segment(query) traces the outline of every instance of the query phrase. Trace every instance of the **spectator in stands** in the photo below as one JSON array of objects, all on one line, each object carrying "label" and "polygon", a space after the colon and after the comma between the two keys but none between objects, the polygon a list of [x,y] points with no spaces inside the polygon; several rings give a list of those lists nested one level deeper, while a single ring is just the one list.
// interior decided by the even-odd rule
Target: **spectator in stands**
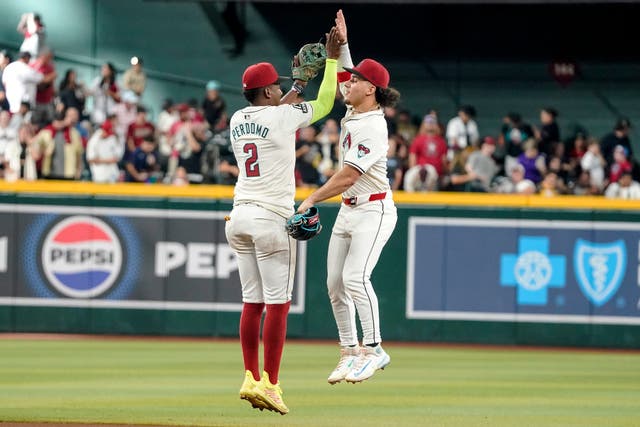
[{"label": "spectator in stands", "polygon": [[465,166],[469,155],[472,151],[464,150],[455,154],[450,166],[450,172],[441,179],[440,184],[440,188],[445,191],[471,191],[475,188],[470,184],[479,178],[475,172],[466,170]]},{"label": "spectator in stands", "polygon": [[525,173],[525,178],[530,180],[536,184],[536,185],[542,181],[542,178],[547,172],[545,156],[539,153],[537,146],[537,141],[530,137],[524,144],[524,152],[518,156],[518,162],[524,167]]},{"label": "spectator in stands", "polygon": [[455,152],[469,148],[477,147],[479,142],[480,137],[477,125],[474,119],[476,115],[476,111],[474,107],[469,105],[459,107],[457,116],[453,118],[447,123],[446,136],[449,148],[449,159],[452,159]]},{"label": "spectator in stands", "polygon": [[130,60],[131,67],[124,72],[123,77],[123,87],[125,90],[129,90],[136,94],[136,95],[141,98],[146,86],[146,75],[143,69],[143,62],[141,57],[133,56]]},{"label": "spectator in stands", "polygon": [[222,155],[219,162],[216,179],[216,183],[223,185],[234,185],[236,182],[239,175],[239,169],[235,157],[232,153],[230,154]]},{"label": "spectator in stands", "polygon": [[614,148],[613,157],[613,162],[610,166],[609,171],[609,183],[613,183],[617,182],[621,175],[625,172],[632,172],[632,166],[628,159],[628,151],[623,145],[619,145]]},{"label": "spectator in stands", "polygon": [[322,158],[318,167],[318,171],[320,175],[320,184],[322,184],[328,180],[337,170],[339,141],[340,131],[338,123],[335,119],[327,119],[322,126],[320,131],[316,137],[316,141],[320,146],[320,150]]},{"label": "spectator in stands", "polygon": [[32,143],[33,139],[32,125],[25,124],[18,129],[18,138],[12,144],[8,145],[5,154],[5,179],[12,182],[22,178],[29,181],[37,179],[37,173],[35,159],[35,150]]},{"label": "spectator in stands", "polygon": [[540,184],[540,189],[539,194],[546,197],[550,197],[555,196],[561,194],[565,194],[564,191],[565,187],[561,184],[556,173],[548,170]]},{"label": "spectator in stands", "polygon": [[586,153],[588,148],[587,143],[586,135],[582,132],[578,132],[570,145],[570,149],[567,158],[567,162],[572,171],[577,171],[581,161],[583,157]]},{"label": "spectator in stands", "polygon": [[9,102],[6,97],[6,93],[4,85],[2,82],[2,76],[5,69],[11,62],[11,57],[7,51],[8,50],[0,50],[0,109],[5,110],[10,110]]},{"label": "spectator in stands", "polygon": [[568,186],[570,183],[571,178],[569,172],[569,165],[562,162],[561,158],[557,156],[552,156],[548,162],[547,171],[549,173],[553,172],[556,176],[555,181],[555,186],[559,194],[568,194]]},{"label": "spectator in stands", "polygon": [[122,144],[126,145],[129,126],[135,122],[138,113],[137,112],[139,98],[135,93],[129,90],[125,90],[122,94],[121,102],[113,107],[113,112],[118,118],[115,131]]},{"label": "spectator in stands", "polygon": [[77,109],[80,114],[82,120],[88,119],[85,113],[86,90],[82,82],[77,81],[77,72],[73,69],[68,69],[65,73],[64,77],[59,86],[58,99],[58,111],[63,111],[70,107]]},{"label": "spectator in stands", "polygon": [[112,63],[105,63],[101,68],[101,75],[94,80],[88,92],[93,96],[93,109],[91,113],[91,120],[93,124],[99,126],[106,120],[107,116],[115,113],[115,106],[119,103],[121,98],[119,89],[116,83],[116,70]]},{"label": "spectator in stands", "polygon": [[82,173],[83,163],[82,159],[83,149],[82,139],[79,133],[72,124],[71,109],[67,109],[65,116],[53,121],[51,124],[43,128],[35,137],[33,144],[37,148],[38,158],[42,158],[42,177],[50,179],[79,179]]},{"label": "spectator in stands", "polygon": [[433,166],[438,177],[443,176],[446,170],[447,143],[441,135],[439,125],[436,118],[432,115],[428,114],[424,118],[418,133],[411,143],[409,150],[408,168],[410,169],[416,166],[423,166],[428,164]]},{"label": "spectator in stands", "polygon": [[540,112],[540,128],[535,128],[534,131],[535,137],[538,141],[539,151],[544,154],[549,158],[556,153],[556,145],[561,144],[560,134],[560,130],[556,120],[558,116],[557,110],[551,107],[545,107]]},{"label": "spectator in stands", "polygon": [[627,149],[629,160],[633,159],[633,151],[629,137],[631,126],[629,119],[625,118],[620,118],[617,122],[612,133],[610,133],[603,137],[601,141],[601,152],[606,162],[606,166],[611,166],[614,161],[614,150],[616,146],[620,145]]},{"label": "spectator in stands", "polygon": [[175,108],[178,114],[178,120],[173,123],[167,134],[168,136],[168,144],[170,148],[170,152],[166,171],[168,176],[174,176],[179,160],[180,153],[188,144],[186,133],[188,128],[185,126],[191,122],[189,105],[185,103],[180,103]]},{"label": "spectator in stands", "polygon": [[20,51],[29,52],[32,57],[36,57],[45,46],[45,28],[40,15],[32,12],[22,14],[17,29],[17,31],[23,35],[24,39],[20,47]]},{"label": "spectator in stands", "polygon": [[77,130],[81,137],[83,144],[85,148],[89,138],[90,131],[80,122],[80,115],[78,110],[73,107],[68,107],[64,113],[65,117],[67,117],[69,124]]},{"label": "spectator in stands", "polygon": [[200,183],[203,181],[202,170],[202,159],[203,149],[207,140],[212,136],[204,123],[194,122],[188,122],[183,127],[183,131],[186,138],[186,142],[179,151],[178,167],[181,167],[185,169],[191,183]]},{"label": "spectator in stands", "polygon": [[184,186],[189,184],[189,181],[187,172],[185,168],[180,166],[176,169],[175,176],[171,179],[171,184],[177,186]]},{"label": "spectator in stands", "polygon": [[45,79],[37,85],[37,89],[35,99],[35,106],[33,110],[32,120],[34,124],[40,127],[51,122],[53,119],[55,111],[54,107],[55,91],[53,80],[57,77],[57,73],[53,61],[53,52],[47,47],[43,47],[40,51],[39,55],[30,65],[33,69],[45,76],[53,75],[53,79]]},{"label": "spectator in stands", "polygon": [[503,138],[505,150],[505,155],[504,166],[505,170],[511,170],[514,164],[517,160],[524,150],[523,146],[524,142],[533,137],[533,131],[530,125],[523,122],[520,113],[510,112],[503,120],[503,124],[501,132],[501,137]]},{"label": "spectator in stands", "polygon": [[589,138],[587,150],[580,161],[581,170],[589,172],[592,187],[598,188],[598,192],[602,192],[605,184],[605,160],[600,151],[600,143],[594,138]]},{"label": "spectator in stands", "polygon": [[11,117],[9,112],[3,109],[0,113],[0,177],[2,176],[4,169],[5,164],[7,160],[5,156],[7,148],[11,145],[17,143],[18,137],[18,133],[15,129],[10,126]]},{"label": "spectator in stands", "polygon": [[418,132],[418,128],[413,121],[411,114],[408,110],[404,109],[399,111],[396,116],[396,133],[400,135],[406,141],[412,141],[416,136]]},{"label": "spectator in stands", "polygon": [[397,125],[396,120],[398,111],[396,107],[384,107],[383,112],[384,110],[384,115],[387,125],[388,135],[393,135],[397,134]]},{"label": "spectator in stands", "polygon": [[117,182],[120,178],[120,171],[118,167],[118,162],[123,158],[123,147],[115,133],[115,125],[118,118],[114,115],[110,115],[97,131],[96,130],[89,140],[87,146],[86,157],[89,164],[93,181],[99,183],[112,183]]},{"label": "spectator in stands", "polygon": [[156,146],[155,141],[151,138],[146,138],[142,143],[127,160],[125,164],[126,178],[126,182],[152,182],[155,175],[159,170],[159,165],[157,159]]},{"label": "spectator in stands", "polygon": [[397,136],[388,138],[388,142],[389,146],[387,154],[387,176],[392,192],[400,189],[403,183],[403,167],[401,159],[398,158],[397,153],[397,141],[402,139]]},{"label": "spectator in stands", "polygon": [[591,181],[591,177],[589,171],[585,170],[582,170],[579,175],[573,186],[572,194],[580,196],[581,195],[592,195],[590,196],[601,194],[600,189],[593,185]]},{"label": "spectator in stands", "polygon": [[127,133],[127,152],[132,153],[139,146],[145,138],[153,137],[155,134],[155,127],[147,118],[147,110],[142,106],[137,106],[137,114],[134,122],[129,125]]},{"label": "spectator in stands", "polygon": [[316,141],[316,129],[312,126],[308,126],[300,129],[296,141],[296,162],[295,167],[296,181],[296,185],[300,187],[314,187],[318,186],[320,180],[320,176],[317,168],[322,160],[321,147]]},{"label": "spectator in stands", "polygon": [[480,150],[472,152],[469,156],[466,163],[465,168],[469,174],[475,175],[476,179],[470,182],[470,191],[484,192],[488,192],[493,179],[499,169],[492,157],[495,150],[496,144],[494,137],[487,136],[483,139]]},{"label": "spectator in stands", "polygon": [[5,87],[7,99],[10,105],[11,112],[14,113],[18,111],[23,101],[29,102],[31,107],[35,106],[37,87],[38,84],[51,83],[55,78],[55,73],[44,75],[35,70],[28,65],[31,58],[31,54],[27,52],[20,52],[17,60],[9,64],[5,69],[3,73],[3,83]]},{"label": "spectator in stands", "polygon": [[420,166],[415,166],[407,170],[404,175],[403,182],[403,190],[409,192],[428,192],[437,190],[438,175],[433,166],[429,164],[427,164]]},{"label": "spectator in stands", "polygon": [[219,92],[220,88],[220,83],[214,80],[210,80],[206,85],[206,94],[202,104],[202,109],[206,120],[211,130],[216,130],[226,127],[227,118],[226,111],[226,104],[223,98],[221,97]]},{"label": "spectator in stands", "polygon": [[32,114],[30,110],[30,106],[29,102],[21,102],[20,107],[18,111],[12,115],[10,125],[13,128],[17,130],[22,126],[26,124],[30,125],[32,124],[31,119]]},{"label": "spectator in stands", "polygon": [[609,198],[626,199],[640,199],[640,183],[633,180],[632,175],[630,171],[625,171],[620,176],[618,182],[611,183],[607,188],[605,192],[605,197]]},{"label": "spectator in stands", "polygon": [[187,100],[187,104],[189,107],[189,117],[190,121],[198,123],[205,123],[206,121],[202,111],[201,111],[198,100],[195,98],[191,98]]},{"label": "spectator in stands", "polygon": [[161,169],[166,172],[167,170],[167,163],[172,150],[169,133],[172,127],[179,119],[179,117],[172,99],[166,98],[163,102],[162,109],[157,118],[156,124],[158,145],[159,159],[161,165]]},{"label": "spectator in stands", "polygon": [[535,193],[537,189],[535,184],[530,180],[529,180],[524,177],[525,169],[521,164],[517,163],[513,165],[511,169],[507,171],[509,177],[500,177],[497,181],[492,191],[499,193],[509,193],[529,195]]}]

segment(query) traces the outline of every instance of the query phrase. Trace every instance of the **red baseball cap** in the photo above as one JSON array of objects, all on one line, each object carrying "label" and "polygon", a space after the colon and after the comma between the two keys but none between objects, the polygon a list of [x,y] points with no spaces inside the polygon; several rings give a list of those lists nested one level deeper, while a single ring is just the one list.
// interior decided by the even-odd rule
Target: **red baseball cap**
[{"label": "red baseball cap", "polygon": [[361,61],[356,67],[352,68],[342,67],[347,71],[360,77],[368,81],[377,87],[384,89],[388,87],[390,76],[386,68],[378,62],[368,58]]},{"label": "red baseball cap", "polygon": [[265,62],[254,64],[247,67],[242,76],[242,82],[243,90],[253,89],[267,86],[273,84],[280,83],[284,80],[289,80],[285,77],[279,76],[275,68],[272,64]]}]

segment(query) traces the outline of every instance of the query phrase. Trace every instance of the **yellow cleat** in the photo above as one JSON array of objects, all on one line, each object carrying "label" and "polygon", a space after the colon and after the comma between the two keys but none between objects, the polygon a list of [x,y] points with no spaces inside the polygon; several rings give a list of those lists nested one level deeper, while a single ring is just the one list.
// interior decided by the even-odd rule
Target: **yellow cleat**
[{"label": "yellow cleat", "polygon": [[261,394],[260,396],[264,402],[268,405],[267,409],[277,412],[283,415],[287,414],[289,410],[282,399],[282,390],[278,381],[275,385],[271,383],[267,372],[263,372],[261,383],[262,387],[260,389]]},{"label": "yellow cleat", "polygon": [[271,409],[261,400],[261,382],[255,381],[252,372],[248,370],[245,373],[245,377],[244,381],[240,390],[240,398],[248,401],[252,406],[254,408],[260,409],[260,411],[267,409]]}]

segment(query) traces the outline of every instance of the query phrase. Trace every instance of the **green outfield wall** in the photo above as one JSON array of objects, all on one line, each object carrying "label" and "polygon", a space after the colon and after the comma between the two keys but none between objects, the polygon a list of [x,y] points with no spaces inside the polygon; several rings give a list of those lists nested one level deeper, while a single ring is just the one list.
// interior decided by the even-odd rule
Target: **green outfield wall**
[{"label": "green outfield wall", "polygon": [[[640,348],[640,203],[632,201],[609,201],[599,198],[555,198],[449,194],[440,193],[417,195],[399,193],[395,196],[399,215],[398,224],[372,276],[381,311],[382,334],[385,340]],[[138,185],[103,186],[87,183],[35,182],[0,185],[0,332],[19,332],[175,335],[236,337],[241,303],[237,265],[224,236],[225,215],[231,210],[232,188],[219,186],[173,187]],[[326,290],[326,254],[331,230],[340,206],[334,201],[319,206],[325,231],[317,238],[298,246],[298,266],[288,332],[288,337],[334,339],[337,335]]]}]

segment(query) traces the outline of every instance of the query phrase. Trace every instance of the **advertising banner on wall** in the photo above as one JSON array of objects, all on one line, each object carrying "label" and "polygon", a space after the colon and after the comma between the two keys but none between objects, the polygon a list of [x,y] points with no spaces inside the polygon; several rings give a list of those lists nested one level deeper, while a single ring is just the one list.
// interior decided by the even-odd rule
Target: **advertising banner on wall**
[{"label": "advertising banner on wall", "polygon": [[[224,230],[227,212],[190,210],[106,208],[24,205],[0,205],[0,303],[18,305],[226,311],[240,311],[242,306],[240,282],[235,255],[227,243]],[[292,313],[304,313],[305,262],[306,244],[298,245],[298,265],[291,308]]]},{"label": "advertising banner on wall", "polygon": [[587,222],[548,220],[473,219],[412,217],[409,221],[407,281],[407,318],[423,319],[622,324],[640,324],[640,224],[623,222]]}]

